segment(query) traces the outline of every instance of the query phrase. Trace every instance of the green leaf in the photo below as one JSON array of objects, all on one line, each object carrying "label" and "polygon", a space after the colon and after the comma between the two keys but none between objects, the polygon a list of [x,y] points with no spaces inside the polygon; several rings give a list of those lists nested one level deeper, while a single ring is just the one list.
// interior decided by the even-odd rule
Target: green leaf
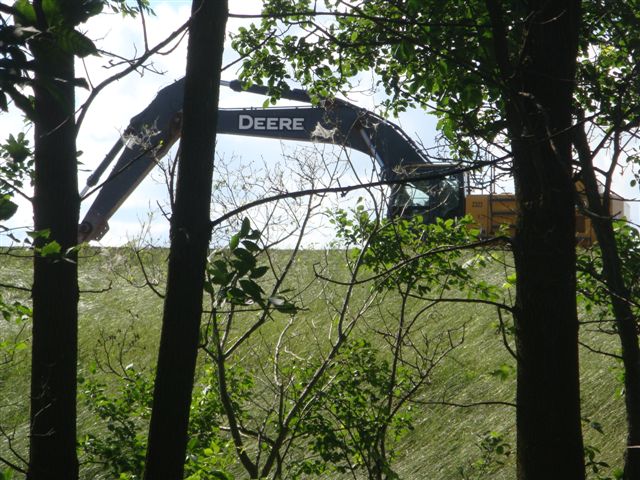
[{"label": "green leaf", "polygon": [[254,279],[257,279],[262,277],[269,271],[269,267],[267,266],[261,266],[253,269],[250,273],[250,277]]},{"label": "green leaf", "polygon": [[589,425],[592,429],[604,435],[604,430],[602,424],[598,423],[600,422],[592,421]]},{"label": "green leaf", "polygon": [[2,474],[2,480],[13,480],[15,471],[14,470],[10,468],[6,468],[1,474]]},{"label": "green leaf", "polygon": [[223,260],[219,259],[209,264],[207,271],[211,279],[212,283],[220,285],[225,285],[229,283],[231,276],[227,268],[227,263]]},{"label": "green leaf", "polygon": [[226,285],[228,284],[230,279],[230,275],[228,273],[222,272],[219,270],[212,270],[210,271],[211,279],[212,283],[219,285]]},{"label": "green leaf", "polygon": [[229,242],[229,246],[230,250],[234,251],[238,246],[239,245],[240,237],[238,234],[236,234],[232,236]]},{"label": "green leaf", "polygon": [[218,271],[225,273],[225,274],[228,273],[226,261],[220,259],[214,261],[210,264],[209,268],[211,272]]},{"label": "green leaf", "polygon": [[94,43],[87,37],[83,34],[73,29],[67,28],[58,32],[57,38],[60,48],[64,51],[82,58],[91,55],[97,54],[97,49]]},{"label": "green leaf", "polygon": [[514,374],[516,370],[513,366],[506,364],[502,364],[499,368],[491,372],[491,376],[498,378],[502,381],[506,381],[510,376]]},{"label": "green leaf", "polygon": [[61,251],[61,245],[57,241],[53,240],[54,241],[49,242],[43,246],[40,250],[40,255],[44,257],[48,256],[52,256],[59,255]]},{"label": "green leaf", "polygon": [[252,280],[246,279],[241,279],[239,282],[241,286],[245,293],[249,295],[251,298],[257,302],[261,302],[263,293],[264,293],[261,287],[256,283]]},{"label": "green leaf", "polygon": [[232,253],[240,260],[240,266],[239,270],[243,270],[243,274],[254,268],[256,264],[256,260],[254,256],[248,251],[238,246]]},{"label": "green leaf", "polygon": [[260,230],[254,229],[245,237],[248,239],[255,240],[259,240],[261,236],[261,234]]},{"label": "green leaf", "polygon": [[236,287],[231,287],[226,292],[226,298],[233,304],[240,305],[245,304],[246,300],[246,295],[244,291]]},{"label": "green leaf", "polygon": [[89,18],[101,13],[105,2],[102,0],[84,0],[75,8],[64,12],[66,19],[70,24],[75,25],[86,22]]},{"label": "green leaf", "polygon": [[43,229],[37,231],[27,232],[27,235],[34,240],[39,239],[45,239],[49,238],[50,234],[50,229]]},{"label": "green leaf", "polygon": [[7,220],[13,216],[16,212],[18,207],[11,199],[11,195],[7,194],[0,196],[0,220]]},{"label": "green leaf", "polygon": [[25,138],[25,134],[21,132],[16,139],[11,133],[2,147],[13,162],[19,163],[23,163],[26,159],[30,157],[32,153],[29,147],[29,141]]},{"label": "green leaf", "polygon": [[229,474],[223,471],[219,470],[215,470],[211,472],[211,474],[215,480],[233,480],[233,477]]},{"label": "green leaf", "polygon": [[243,220],[240,231],[239,233],[240,237],[244,238],[250,233],[251,225],[249,218],[245,217]]},{"label": "green leaf", "polygon": [[259,245],[258,245],[254,242],[250,240],[243,240],[242,243],[245,248],[249,251],[255,253],[260,251],[261,249]]},{"label": "green leaf", "polygon": [[36,16],[35,11],[33,7],[29,1],[25,0],[17,0],[13,6],[15,10],[19,13],[22,18],[19,17],[15,19],[21,23],[25,21],[29,23],[36,24]]}]

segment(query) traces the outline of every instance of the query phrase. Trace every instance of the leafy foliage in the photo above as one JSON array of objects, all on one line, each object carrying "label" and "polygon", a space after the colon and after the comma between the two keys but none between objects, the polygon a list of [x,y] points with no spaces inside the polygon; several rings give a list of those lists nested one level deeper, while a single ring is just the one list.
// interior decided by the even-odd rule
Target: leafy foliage
[{"label": "leafy foliage", "polygon": [[[323,7],[335,17],[318,17],[315,9],[308,0],[265,1],[264,12],[270,14],[261,23],[241,31],[233,40],[232,46],[245,57],[242,76],[246,81],[260,83],[265,77],[275,97],[284,88],[283,79],[294,78],[310,88],[319,97],[331,96],[341,89],[349,88],[360,72],[373,72],[378,84],[389,97],[386,106],[396,112],[414,106],[437,104],[438,128],[454,147],[457,155],[464,159],[472,159],[478,132],[482,132],[485,141],[491,142],[504,130],[503,105],[500,93],[502,86],[498,75],[488,13],[484,2],[440,1],[429,2],[413,1],[392,2],[372,1],[351,4],[346,10],[339,0],[326,0]],[[505,19],[508,29],[524,21],[525,9],[517,4],[506,6]],[[519,40],[514,34],[510,40],[515,47]]]},{"label": "leafy foliage", "polygon": [[86,380],[81,385],[82,398],[87,406],[106,426],[106,432],[88,433],[80,442],[80,447],[85,454],[88,462],[104,464],[106,470],[115,478],[120,478],[121,473],[132,479],[141,478],[144,463],[146,447],[146,430],[142,428],[150,417],[153,389],[152,380],[129,365],[121,387],[115,393],[110,393],[105,383]]},{"label": "leafy foliage", "polygon": [[218,305],[228,302],[233,305],[245,305],[256,304],[262,308],[272,308],[283,313],[296,313],[296,306],[280,295],[268,296],[258,281],[269,271],[269,267],[265,265],[258,265],[257,258],[262,249],[256,242],[260,239],[261,234],[259,230],[252,229],[249,218],[244,218],[239,232],[232,236],[227,249],[214,252],[211,257],[207,269],[207,282],[205,282],[205,289],[209,294],[214,296]]},{"label": "leafy foliage", "polygon": [[[126,367],[126,376],[122,376],[115,389],[98,380],[94,369],[90,379],[83,379],[81,397],[88,408],[97,418],[102,429],[84,435],[79,445],[87,463],[98,464],[114,478],[133,480],[142,478],[147,444],[147,432],[153,396],[153,375],[139,371],[131,364]],[[224,440],[218,427],[222,410],[215,386],[206,382],[193,396],[185,472],[186,478],[190,480],[230,480],[234,478],[225,470],[233,461],[233,454],[228,441]],[[248,394],[247,376],[238,375],[233,383],[235,395],[240,397]],[[210,370],[204,379],[215,379]]]},{"label": "leafy foliage", "polygon": [[298,432],[311,438],[309,448],[318,458],[301,462],[292,469],[300,475],[339,473],[363,471],[371,478],[377,478],[381,475],[389,479],[398,478],[391,468],[390,462],[393,458],[393,451],[388,451],[387,434],[395,441],[412,428],[410,409],[394,416],[387,407],[392,394],[401,384],[410,382],[409,376],[397,380],[393,378],[392,366],[366,339],[351,340],[327,373],[332,380],[321,391],[315,407],[298,423]]},{"label": "leafy foliage", "polygon": [[[594,480],[622,480],[624,477],[623,470],[619,468],[612,468],[607,462],[600,460],[601,453],[600,449],[592,445],[584,445],[585,466],[587,471],[587,477]],[[590,428],[601,435],[605,435],[602,425],[598,422],[590,421],[587,419],[583,420],[588,423]]]},{"label": "leafy foliage", "polygon": [[[102,12],[105,7],[124,16],[134,16],[142,12],[153,13],[148,0],[132,2],[125,0],[86,0],[79,2],[70,2],[63,0],[45,0],[40,3],[32,2],[28,0],[18,0],[7,10],[13,13],[12,18],[5,16],[7,12],[0,13],[0,110],[7,111],[11,101],[33,121],[34,115],[31,97],[23,91],[23,87],[33,86],[34,82],[33,77],[36,67],[31,59],[31,52],[35,48],[48,52],[53,60],[62,52],[80,57],[98,54],[98,50],[92,39],[76,27]],[[78,86],[88,86],[83,79],[66,79]]]},{"label": "leafy foliage", "polygon": [[0,145],[0,222],[7,220],[13,216],[17,210],[17,205],[13,200],[15,193],[23,188],[25,180],[30,177],[32,173],[33,161],[32,153],[29,146],[29,142],[24,133],[21,133],[16,136],[10,134],[4,143]]},{"label": "leafy foliage", "polygon": [[[390,318],[383,318],[382,322],[390,321],[394,325],[384,334],[387,362],[373,354],[367,342],[350,344],[347,350],[349,361],[340,367],[349,377],[349,384],[357,389],[353,392],[341,392],[330,397],[340,399],[329,415],[321,415],[319,422],[326,424],[317,430],[327,432],[330,448],[320,441],[316,445],[335,465],[337,445],[351,467],[366,466],[369,478],[396,478],[391,468],[393,450],[389,447],[400,435],[411,428],[410,406],[413,399],[420,394],[432,371],[444,357],[461,344],[464,338],[464,331],[459,341],[453,342],[454,331],[446,332],[447,342],[423,338],[423,345],[416,338],[424,314],[439,300],[464,294],[470,299],[501,300],[500,289],[486,282],[476,282],[473,275],[474,267],[487,264],[482,254],[475,254],[470,261],[466,250],[477,241],[479,232],[470,228],[471,219],[447,220],[437,219],[433,224],[425,224],[420,217],[381,222],[367,212],[360,204],[352,212],[340,210],[331,218],[337,229],[337,236],[348,250],[352,270],[357,262],[374,275],[368,279],[371,287],[381,293],[394,291],[401,300],[394,314],[389,306],[386,310]],[[417,313],[410,313],[412,301],[429,300],[426,305],[420,304]],[[357,446],[339,443],[343,437],[362,440]],[[369,388],[357,384],[361,379],[367,379]],[[326,422],[333,422],[340,427],[328,428]],[[336,382],[340,383],[341,374],[335,373]],[[371,369],[363,368],[365,362]]]},{"label": "leafy foliage", "polygon": [[612,125],[625,128],[636,126],[636,122],[627,123],[637,112],[639,84],[635,59],[640,55],[640,33],[631,25],[636,25],[640,19],[638,1],[611,1],[592,0],[585,2],[581,54],[579,65],[579,87],[577,98],[582,109],[589,111],[598,112],[596,123],[605,128]]},{"label": "leafy foliage", "polygon": [[473,222],[470,217],[444,220],[437,218],[434,223],[424,224],[420,215],[409,219],[402,218],[380,222],[366,211],[361,204],[351,213],[340,209],[331,220],[337,226],[337,236],[351,252],[352,260],[362,255],[362,263],[376,275],[372,278],[377,289],[401,288],[405,286],[420,296],[438,296],[449,291],[463,292],[470,299],[474,298],[499,302],[504,298],[503,289],[472,276],[474,269],[483,267],[494,258],[478,252],[470,258],[466,252],[471,244],[478,241],[479,231],[472,228]]},{"label": "leafy foliage", "polygon": [[0,313],[5,324],[1,327],[0,344],[0,365],[10,365],[15,358],[17,353],[22,351],[26,351],[28,347],[28,340],[26,336],[26,330],[32,315],[32,309],[26,304],[17,300],[7,300],[0,294]]},{"label": "leafy foliage", "polygon": [[[599,248],[594,248],[587,250],[583,250],[578,258],[578,285],[581,299],[587,311],[598,313],[603,320],[611,318],[612,310],[610,297],[604,280],[601,254]],[[625,282],[629,289],[629,303],[633,308],[637,319],[640,314],[638,307],[640,296],[640,235],[637,230],[624,221],[614,223],[614,231],[623,270],[623,275]]]},{"label": "leafy foliage", "polygon": [[512,453],[512,447],[506,440],[503,434],[495,431],[489,431],[479,436],[476,446],[480,451],[480,456],[476,461],[469,463],[467,466],[458,468],[459,477],[463,480],[481,479],[490,478],[505,465]]}]

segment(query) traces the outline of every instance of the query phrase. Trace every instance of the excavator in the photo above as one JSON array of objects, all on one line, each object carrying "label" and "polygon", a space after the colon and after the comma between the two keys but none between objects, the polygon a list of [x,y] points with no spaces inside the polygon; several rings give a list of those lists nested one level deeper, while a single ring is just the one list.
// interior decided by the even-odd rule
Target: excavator
[{"label": "excavator", "polygon": [[[300,89],[290,89],[282,93],[282,98],[307,104],[303,106],[219,109],[217,133],[286,140],[328,143],[356,150],[369,155],[377,161],[382,180],[408,180],[392,186],[386,213],[391,217],[422,215],[425,222],[432,222],[438,217],[447,219],[464,215],[465,203],[463,174],[450,164],[432,162],[399,126],[369,111],[344,100],[335,98],[313,105],[307,92]],[[184,88],[184,78],[160,90],[152,102],[141,112],[130,120],[129,125],[88,180],[81,197],[97,190],[97,195],[79,227],[79,241],[100,240],[108,230],[108,221],[126,199],[178,139],[181,131],[181,116]],[[239,80],[221,83],[235,91],[267,95],[267,87],[251,86],[245,89]],[[102,175],[120,152],[122,152],[106,180],[99,184]]]},{"label": "excavator", "polygon": [[[378,163],[381,179],[392,184],[388,198],[387,217],[407,217],[421,215],[424,222],[431,223],[437,218],[450,219],[470,214],[482,236],[492,236],[506,223],[513,234],[517,213],[516,200],[513,194],[465,193],[464,175],[454,164],[432,162],[400,127],[372,112],[341,99],[332,98],[313,105],[308,92],[300,89],[290,89],[283,92],[281,98],[306,104],[302,106],[219,109],[217,133],[296,141],[320,142],[353,149],[371,156]],[[184,78],[160,90],[152,102],[141,112],[130,120],[129,125],[88,180],[81,196],[98,192],[79,227],[79,242],[99,240],[108,232],[108,222],[121,205],[180,137]],[[595,240],[591,219],[576,211],[576,242],[589,247]],[[234,91],[268,95],[268,88],[256,85],[244,88],[240,81],[220,82]],[[612,215],[619,217],[629,213],[629,208],[619,196],[612,198]],[[105,181],[99,183],[101,176],[121,151],[118,160]]]}]

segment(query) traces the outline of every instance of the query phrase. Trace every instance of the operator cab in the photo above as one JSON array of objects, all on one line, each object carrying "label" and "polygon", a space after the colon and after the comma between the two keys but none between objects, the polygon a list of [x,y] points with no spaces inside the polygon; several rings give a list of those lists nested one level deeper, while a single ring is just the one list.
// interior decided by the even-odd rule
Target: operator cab
[{"label": "operator cab", "polygon": [[[434,223],[436,218],[448,219],[464,216],[464,188],[463,175],[459,173],[445,175],[446,169],[451,170],[451,166],[424,165],[413,169],[408,177],[434,177],[432,178],[421,178],[402,184],[393,186],[391,192],[388,213],[388,218],[410,218],[420,214],[425,223]],[[402,177],[395,173],[395,178]]]}]

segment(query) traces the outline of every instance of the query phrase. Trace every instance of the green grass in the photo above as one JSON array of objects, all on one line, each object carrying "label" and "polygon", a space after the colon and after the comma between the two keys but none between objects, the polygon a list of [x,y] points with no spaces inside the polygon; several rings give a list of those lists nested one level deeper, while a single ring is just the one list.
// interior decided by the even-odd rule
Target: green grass
[{"label": "green grass", "polygon": [[[493,404],[461,407],[446,404],[471,404],[481,402],[514,402],[515,373],[502,366],[514,364],[496,329],[497,319],[495,308],[471,304],[443,303],[428,311],[421,321],[420,332],[432,342],[450,337],[460,339],[464,330],[464,342],[435,368],[429,386],[422,391],[412,408],[415,428],[400,440],[395,468],[403,479],[460,480],[459,467],[467,467],[480,458],[479,439],[486,431],[500,432],[515,451],[515,416],[513,407]],[[79,368],[81,377],[90,376],[92,369],[106,368],[110,361],[115,370],[130,363],[141,369],[151,369],[156,359],[163,300],[145,285],[145,278],[134,255],[126,249],[90,249],[82,253],[80,264],[80,281],[83,292],[80,303]],[[302,292],[297,300],[304,308],[289,331],[286,347],[299,356],[311,355],[316,348],[326,349],[329,327],[345,294],[345,287],[315,280],[315,271],[334,278],[346,279],[346,272],[339,252],[304,251],[296,260],[289,282],[291,288]],[[620,467],[624,444],[624,406],[614,360],[582,349],[581,353],[582,393],[585,443],[601,450],[598,459]],[[26,434],[28,422],[28,353],[27,349],[17,353],[13,361],[0,367],[0,422],[7,432],[15,431],[17,450],[26,455]],[[282,316],[263,327],[252,343],[238,352],[238,359],[250,369],[260,370],[289,317]],[[383,343],[371,333],[385,324],[398,305],[398,298],[389,294],[372,303],[358,327],[360,335],[367,335],[383,349]],[[31,265],[26,252],[18,252],[11,256],[4,256],[0,270],[3,282],[29,287]],[[167,251],[159,249],[145,253],[146,275],[162,293]],[[617,338],[583,327],[580,339],[598,349],[616,351]],[[354,315],[367,301],[371,292],[366,284],[357,290],[349,314]],[[505,467],[485,478],[514,479],[514,457],[512,453]],[[94,428],[95,419],[81,404],[79,415],[79,432]],[[29,301],[25,292],[2,288],[3,299]],[[0,328],[2,339],[12,338],[18,327],[4,321]],[[502,273],[497,266],[483,273],[491,281],[501,284]],[[274,263],[282,266],[289,251],[274,252]],[[95,470],[85,472],[85,478],[99,478]],[[593,422],[602,426],[604,435],[588,425]],[[105,381],[116,383],[115,377],[104,374]],[[411,308],[416,312],[422,305],[415,302]],[[504,379],[495,373],[502,368]]]}]

